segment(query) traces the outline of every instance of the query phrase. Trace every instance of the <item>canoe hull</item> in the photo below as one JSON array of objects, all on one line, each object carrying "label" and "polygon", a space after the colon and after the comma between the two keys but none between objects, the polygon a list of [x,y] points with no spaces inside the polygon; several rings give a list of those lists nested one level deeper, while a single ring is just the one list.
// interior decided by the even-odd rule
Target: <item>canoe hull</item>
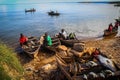
[{"label": "canoe hull", "polygon": [[25,13],[30,12],[35,12],[37,10],[33,9],[29,9],[31,10],[25,10]]},{"label": "canoe hull", "polygon": [[[35,44],[36,42],[34,42],[36,40],[37,42],[37,47],[36,45],[34,49],[33,47],[34,50],[30,50],[26,48],[26,45],[25,45],[22,47],[21,47],[24,53],[25,52],[29,57],[33,58],[37,57],[37,56],[39,52],[39,50],[41,46],[39,43],[39,41],[34,37],[30,37],[28,38],[29,42],[32,41],[33,41]],[[31,45],[30,47],[32,47]]]},{"label": "canoe hull", "polygon": [[33,52],[26,51],[24,48],[22,48],[24,53],[26,53],[29,57],[33,58],[37,57],[37,56],[39,52],[40,46],[38,49]]},{"label": "canoe hull", "polygon": [[61,13],[56,13],[48,12],[48,15],[53,16],[59,16],[60,14]]},{"label": "canoe hull", "polygon": [[81,40],[62,40],[61,38],[60,42],[61,40],[61,44],[62,44],[69,47],[73,47],[75,43],[81,43]]},{"label": "canoe hull", "polygon": [[111,32],[106,29],[105,31],[104,29],[104,35],[102,36],[107,36],[116,35],[118,33],[118,29],[113,29],[113,31]]}]

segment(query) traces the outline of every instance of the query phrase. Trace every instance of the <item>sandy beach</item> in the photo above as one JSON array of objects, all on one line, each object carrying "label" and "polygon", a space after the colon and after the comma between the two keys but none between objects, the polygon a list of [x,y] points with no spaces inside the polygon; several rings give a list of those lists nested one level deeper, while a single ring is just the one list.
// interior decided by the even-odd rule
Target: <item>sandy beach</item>
[{"label": "sandy beach", "polygon": [[[120,37],[112,37],[114,38],[102,39],[98,40],[94,39],[86,40],[85,43],[85,47],[91,47],[100,48],[100,51],[104,54],[106,55],[116,63],[119,68],[120,68],[120,59],[119,61],[120,57],[120,53],[119,55],[120,51]],[[36,74],[37,71],[39,73],[39,70],[43,67],[47,65],[47,66],[51,64],[55,66],[51,66],[55,69],[56,69],[56,62],[55,55],[54,55],[50,53],[51,54],[45,53],[40,51],[39,56],[39,60],[35,59],[31,60],[31,59],[29,60],[28,58],[28,62],[23,62],[26,61],[26,57],[25,57],[26,56],[22,57],[21,61],[23,64],[25,71],[26,69],[25,75],[26,73],[25,77],[30,79],[31,80],[34,78],[40,78],[38,79],[42,78],[38,75],[43,75],[41,74]],[[48,70],[51,70],[51,68],[48,68]],[[30,71],[27,71],[27,69],[30,69]],[[35,77],[32,75],[36,75],[36,77]],[[25,58],[25,60],[23,59]]]}]

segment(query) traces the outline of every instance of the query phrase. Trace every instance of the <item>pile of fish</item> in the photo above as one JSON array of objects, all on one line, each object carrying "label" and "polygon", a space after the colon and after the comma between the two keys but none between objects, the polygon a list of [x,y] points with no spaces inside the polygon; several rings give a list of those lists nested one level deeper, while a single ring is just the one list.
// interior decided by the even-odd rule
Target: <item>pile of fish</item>
[{"label": "pile of fish", "polygon": [[[74,55],[74,52],[73,54],[72,53],[73,51],[66,52],[66,50],[64,55],[63,51],[62,54],[60,53],[56,55],[56,61],[57,59],[58,66],[63,73],[67,78],[69,80],[75,80],[73,79],[78,80],[103,80],[120,79],[120,72],[119,70],[113,61],[102,54],[100,54],[95,57],[93,57],[93,55],[84,54],[83,56],[78,56]],[[72,54],[73,55],[67,55],[65,54],[67,54]]]},{"label": "pile of fish", "polygon": [[57,51],[55,57],[56,59],[57,60],[53,62],[45,65],[46,66],[41,67],[39,71],[40,76],[44,79],[42,80],[119,80],[120,78],[120,70],[113,61],[106,56],[107,55],[101,54],[100,54],[94,57],[92,54],[95,49],[96,48],[85,48],[85,46],[82,52],[80,52],[76,51],[70,48],[65,48],[64,46],[60,47],[59,47],[58,53]]},{"label": "pile of fish", "polygon": [[24,45],[23,47],[25,51],[29,52],[33,52],[37,50],[40,44],[38,40],[34,37],[29,37],[28,40],[27,45]]}]

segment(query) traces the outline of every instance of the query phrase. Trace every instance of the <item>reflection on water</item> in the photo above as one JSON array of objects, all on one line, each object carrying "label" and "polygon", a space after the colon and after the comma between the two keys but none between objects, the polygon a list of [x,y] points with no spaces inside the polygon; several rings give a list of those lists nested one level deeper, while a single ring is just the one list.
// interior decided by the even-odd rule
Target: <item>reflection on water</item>
[{"label": "reflection on water", "polygon": [[[1,40],[10,45],[14,46],[18,44],[19,34],[22,33],[26,35],[27,36],[35,36],[39,37],[41,35],[45,32],[47,32],[51,35],[53,35],[58,32],[63,28],[69,33],[71,32],[75,32],[78,37],[81,38],[92,37],[96,37],[102,35],[104,30],[105,29],[109,26],[107,25],[112,22],[114,25],[115,20],[113,19],[118,18],[119,15],[120,17],[120,7],[114,7],[114,5],[112,4],[96,4],[90,3],[92,4],[86,3],[43,3],[39,4],[25,4],[7,5],[0,5],[0,40]],[[54,17],[48,16],[47,12],[49,11],[52,10],[56,11],[56,10],[61,13],[61,15],[57,17]],[[26,13],[26,15],[24,9],[32,9],[30,8],[35,8],[36,10],[36,12],[31,14],[32,13]],[[119,30],[120,32],[120,29]]]}]

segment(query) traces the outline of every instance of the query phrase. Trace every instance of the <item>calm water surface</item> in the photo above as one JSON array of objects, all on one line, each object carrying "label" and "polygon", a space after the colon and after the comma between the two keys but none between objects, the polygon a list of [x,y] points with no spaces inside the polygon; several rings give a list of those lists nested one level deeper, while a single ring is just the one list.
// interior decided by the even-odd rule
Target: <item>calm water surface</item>
[{"label": "calm water surface", "polygon": [[[113,25],[115,21],[114,19],[119,17],[120,15],[120,7],[114,7],[114,5],[113,4],[101,3],[102,4],[94,3],[41,3],[39,4],[6,4],[8,5],[2,4],[0,6],[0,40],[11,46],[17,46],[19,43],[19,34],[22,33],[26,35],[27,36],[35,36],[40,37],[44,32],[48,32],[51,35],[53,35],[58,32],[63,28],[69,33],[71,32],[75,32],[78,38],[95,37],[100,36],[103,34],[103,30],[107,28],[109,23],[113,23]],[[51,10],[56,10],[62,14],[58,17],[51,17],[47,15],[47,12]],[[35,8],[37,11],[34,13],[27,13],[25,14],[24,10],[26,9],[30,9],[31,8]],[[120,33],[120,28],[119,31]],[[118,35],[120,34],[119,32]]]}]

